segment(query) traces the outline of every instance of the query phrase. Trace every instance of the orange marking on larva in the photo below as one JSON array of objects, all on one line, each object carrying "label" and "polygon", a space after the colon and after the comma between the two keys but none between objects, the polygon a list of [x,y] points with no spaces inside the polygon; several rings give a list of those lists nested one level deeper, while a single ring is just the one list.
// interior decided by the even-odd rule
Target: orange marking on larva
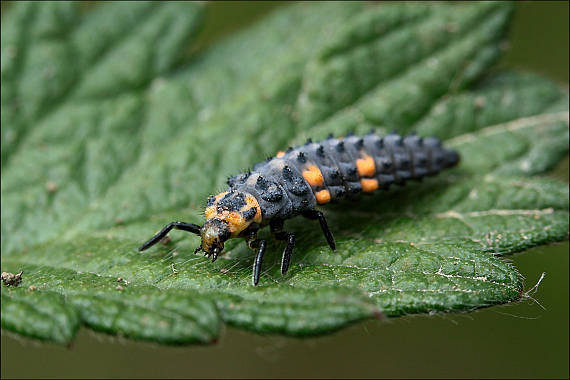
[{"label": "orange marking on larva", "polygon": [[213,206],[207,207],[205,210],[205,215],[206,219],[210,219],[214,217],[216,214],[216,207],[214,204]]},{"label": "orange marking on larva", "polygon": [[218,201],[223,198],[227,193],[228,195],[228,192],[223,192],[221,193],[220,193],[215,196],[215,200]]},{"label": "orange marking on larva", "polygon": [[375,166],[374,161],[372,157],[368,155],[364,155],[363,158],[357,159],[356,161],[356,165],[358,172],[361,177],[370,177],[374,175],[375,173]]},{"label": "orange marking on larva", "polygon": [[360,182],[362,187],[362,191],[365,192],[371,192],[377,189],[378,189],[379,185],[378,181],[375,179],[361,179]]},{"label": "orange marking on larva", "polygon": [[301,173],[310,186],[320,186],[324,184],[324,181],[323,176],[320,170],[315,165],[311,165]]},{"label": "orange marking on larva", "polygon": [[318,192],[315,195],[318,204],[324,204],[329,202],[331,198],[330,192],[327,190],[322,190]]},{"label": "orange marking on larva", "polygon": [[276,155],[277,158],[280,158],[284,156],[285,154],[285,152],[281,151],[279,151]]},{"label": "orange marking on larva", "polygon": [[260,222],[261,224],[262,218],[261,209],[258,202],[257,202],[256,198],[250,195],[247,195],[245,200],[247,205],[250,206],[247,208],[255,207],[257,211],[255,216],[253,219],[254,222],[259,224]]},{"label": "orange marking on larva", "polygon": [[239,233],[243,230],[249,225],[244,218],[239,212],[235,211],[227,212],[229,211],[224,211],[219,217],[224,220],[228,223],[230,232],[234,235]]}]

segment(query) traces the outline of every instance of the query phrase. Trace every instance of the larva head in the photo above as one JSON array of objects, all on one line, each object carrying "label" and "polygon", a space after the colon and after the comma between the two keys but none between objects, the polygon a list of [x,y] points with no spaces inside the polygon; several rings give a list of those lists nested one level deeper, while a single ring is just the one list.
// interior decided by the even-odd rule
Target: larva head
[{"label": "larva head", "polygon": [[216,256],[224,250],[224,242],[231,237],[228,224],[224,220],[216,218],[208,219],[201,229],[201,236],[202,240],[200,248],[209,255],[213,255]]},{"label": "larva head", "polygon": [[261,210],[257,201],[251,194],[237,191],[231,191],[218,194],[210,197],[205,211],[206,221],[201,230],[201,234],[202,240],[201,249],[208,253],[213,254],[215,249],[219,253],[223,250],[224,242],[230,238],[236,237],[243,231],[253,223],[261,223]]}]

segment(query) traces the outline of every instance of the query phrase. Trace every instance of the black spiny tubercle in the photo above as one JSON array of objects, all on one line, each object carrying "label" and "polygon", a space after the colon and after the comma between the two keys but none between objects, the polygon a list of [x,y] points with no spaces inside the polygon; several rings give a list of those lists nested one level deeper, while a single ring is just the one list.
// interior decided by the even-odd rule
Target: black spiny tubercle
[{"label": "black spiny tubercle", "polygon": [[230,238],[244,238],[250,248],[256,251],[252,280],[255,286],[259,281],[263,256],[266,248],[266,241],[257,237],[258,230],[269,225],[275,238],[286,243],[282,259],[281,271],[284,275],[289,268],[295,242],[295,235],[283,230],[284,221],[299,215],[318,221],[328,244],[334,251],[336,244],[323,213],[317,210],[316,206],[349,198],[353,199],[362,193],[369,193],[379,189],[387,189],[393,184],[403,185],[409,180],[421,181],[423,177],[437,174],[442,170],[455,166],[460,161],[457,152],[444,148],[438,139],[431,137],[422,138],[414,133],[404,137],[393,132],[385,136],[377,136],[373,128],[367,135],[359,137],[350,132],[343,138],[334,138],[331,133],[325,140],[315,143],[309,138],[303,146],[290,147],[265,161],[254,165],[253,170],[230,177],[227,191],[208,198],[205,212],[206,220],[203,226],[181,222],[171,222],[139,248],[144,250],[157,243],[172,229],[184,230],[201,236],[202,242],[195,252],[202,250],[214,261],[223,250],[224,242]]}]

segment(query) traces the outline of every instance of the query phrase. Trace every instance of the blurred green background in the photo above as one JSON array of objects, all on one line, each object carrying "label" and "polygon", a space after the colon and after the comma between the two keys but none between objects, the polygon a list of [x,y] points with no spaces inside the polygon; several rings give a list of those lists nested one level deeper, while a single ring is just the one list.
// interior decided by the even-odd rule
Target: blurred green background
[{"label": "blurred green background", "polygon": [[[120,339],[82,329],[72,347],[38,343],[2,332],[1,374],[3,378],[29,377],[169,377],[173,378],[266,377],[452,377],[569,378],[569,323],[568,242],[533,249],[508,258],[525,278],[525,289],[531,289],[545,271],[546,276],[532,297],[519,303],[480,310],[472,313],[406,317],[389,320],[360,323],[331,335],[308,339],[256,335],[227,327],[216,346],[168,347]],[[525,2],[516,4],[518,8],[510,34],[510,47],[500,64],[542,74],[568,87],[569,65],[569,2]],[[206,23],[197,45],[188,54],[196,54],[217,39],[230,35],[283,3],[267,2],[244,3],[218,2],[210,4]],[[568,183],[568,157],[550,175]]]}]

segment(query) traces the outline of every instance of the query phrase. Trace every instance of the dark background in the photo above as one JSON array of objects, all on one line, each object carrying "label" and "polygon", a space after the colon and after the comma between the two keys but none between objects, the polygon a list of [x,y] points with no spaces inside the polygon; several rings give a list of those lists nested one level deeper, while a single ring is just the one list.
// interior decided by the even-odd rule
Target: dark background
[{"label": "dark background", "polygon": [[[363,322],[327,336],[305,339],[257,335],[226,327],[216,346],[169,347],[120,339],[82,329],[71,348],[36,342],[2,332],[1,376],[6,377],[281,377],[514,377],[569,378],[569,321],[568,242],[533,249],[508,258],[526,279],[524,289],[531,289],[544,271],[547,275],[532,298],[518,303],[490,308],[471,313],[411,316],[389,320]],[[547,76],[568,88],[569,64],[569,2],[518,3],[509,41],[511,48],[499,65],[532,71]],[[282,3],[234,3],[218,2],[210,5],[205,28],[191,54],[253,22]],[[568,157],[550,175],[568,183]]]}]

